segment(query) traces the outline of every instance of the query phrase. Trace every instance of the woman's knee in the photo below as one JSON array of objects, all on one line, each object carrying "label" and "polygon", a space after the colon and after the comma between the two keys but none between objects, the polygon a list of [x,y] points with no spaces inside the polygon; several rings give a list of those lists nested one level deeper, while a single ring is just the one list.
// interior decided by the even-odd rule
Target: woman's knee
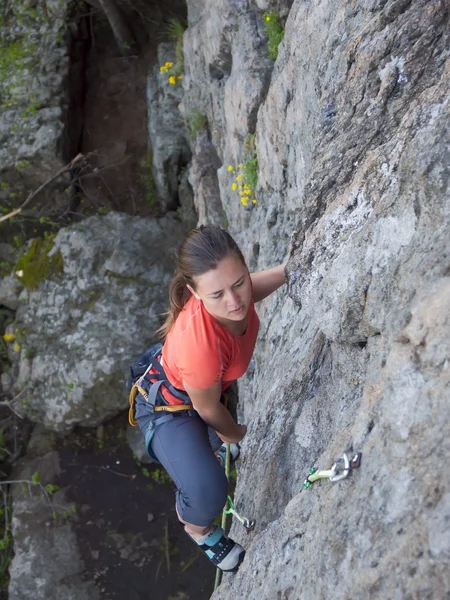
[{"label": "woman's knee", "polygon": [[224,472],[221,468],[219,477],[216,473],[215,477],[207,478],[191,482],[188,489],[180,489],[177,495],[177,512],[181,520],[200,526],[205,526],[211,524],[214,520],[222,511],[226,502],[228,491],[228,482]]}]

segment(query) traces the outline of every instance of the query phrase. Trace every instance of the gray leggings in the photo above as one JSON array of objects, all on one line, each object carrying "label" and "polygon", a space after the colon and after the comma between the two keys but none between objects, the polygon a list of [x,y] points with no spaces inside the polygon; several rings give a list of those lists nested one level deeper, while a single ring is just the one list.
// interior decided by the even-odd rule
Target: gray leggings
[{"label": "gray leggings", "polygon": [[199,526],[209,526],[221,512],[226,502],[228,490],[228,483],[224,470],[217,459],[214,453],[221,445],[221,440],[213,430],[207,426],[199,416],[185,416],[177,415],[171,420],[163,423],[156,428],[151,444],[151,449],[159,461],[168,473],[177,487],[176,500],[177,509],[180,517],[188,523]]}]

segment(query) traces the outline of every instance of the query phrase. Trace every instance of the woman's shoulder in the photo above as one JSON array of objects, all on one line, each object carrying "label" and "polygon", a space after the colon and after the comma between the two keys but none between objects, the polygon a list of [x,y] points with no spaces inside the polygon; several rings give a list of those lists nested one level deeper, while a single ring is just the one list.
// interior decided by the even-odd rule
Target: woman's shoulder
[{"label": "woman's shoulder", "polygon": [[211,350],[211,343],[215,346],[214,342],[217,338],[216,328],[214,326],[214,321],[204,308],[202,302],[192,295],[178,316],[172,328],[168,333],[167,340],[185,346],[193,348]]}]

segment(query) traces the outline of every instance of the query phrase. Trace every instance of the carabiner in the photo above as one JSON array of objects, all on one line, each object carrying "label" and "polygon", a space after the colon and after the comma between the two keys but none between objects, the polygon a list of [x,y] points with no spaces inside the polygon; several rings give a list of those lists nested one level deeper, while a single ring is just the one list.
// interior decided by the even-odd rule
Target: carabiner
[{"label": "carabiner", "polygon": [[[334,464],[330,470],[318,470],[314,467],[311,468],[309,474],[306,479],[303,486],[304,489],[308,489],[313,483],[319,479],[329,479],[332,483],[339,481],[348,477],[351,469],[358,468],[361,463],[362,453],[356,453],[350,461],[346,453],[343,453],[342,457]],[[339,467],[339,461],[343,461],[343,466]]]},{"label": "carabiner", "polygon": [[334,464],[331,470],[335,473],[328,478],[332,482],[336,482],[346,478],[349,474],[350,470],[350,462],[346,453],[343,453],[342,458],[344,462],[344,466],[343,470],[339,473],[338,467],[338,463],[334,463]]},{"label": "carabiner", "polygon": [[236,510],[233,502],[230,496],[228,496],[227,501],[229,505],[229,509],[224,509],[225,514],[230,514],[236,517],[240,521],[244,528],[247,534],[254,529],[255,525],[255,520],[250,520],[246,518],[241,516]]}]

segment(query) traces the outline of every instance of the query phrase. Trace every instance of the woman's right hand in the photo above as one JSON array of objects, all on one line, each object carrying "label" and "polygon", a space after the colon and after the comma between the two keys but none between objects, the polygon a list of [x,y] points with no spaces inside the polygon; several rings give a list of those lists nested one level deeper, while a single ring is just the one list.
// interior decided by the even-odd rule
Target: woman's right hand
[{"label": "woman's right hand", "polygon": [[235,426],[238,431],[236,436],[234,436],[228,437],[223,435],[218,432],[217,433],[220,438],[224,443],[233,444],[240,443],[245,436],[247,431],[247,427],[248,426],[239,424]]}]

